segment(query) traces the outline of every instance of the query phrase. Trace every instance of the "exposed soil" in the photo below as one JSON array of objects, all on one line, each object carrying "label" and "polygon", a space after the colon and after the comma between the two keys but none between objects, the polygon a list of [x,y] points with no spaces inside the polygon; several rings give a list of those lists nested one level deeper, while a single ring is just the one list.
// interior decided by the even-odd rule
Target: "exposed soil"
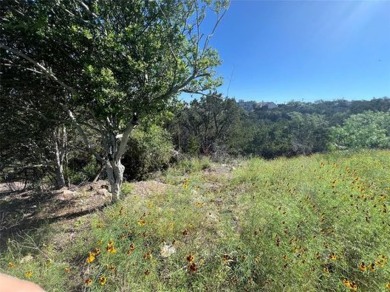
[{"label": "exposed soil", "polygon": [[23,183],[0,184],[0,247],[10,235],[20,232],[35,228],[44,223],[48,223],[63,219],[68,219],[73,218],[90,213],[103,207],[111,201],[111,196],[108,190],[107,182],[103,181],[86,184],[78,187],[74,186],[57,190],[25,190]]}]

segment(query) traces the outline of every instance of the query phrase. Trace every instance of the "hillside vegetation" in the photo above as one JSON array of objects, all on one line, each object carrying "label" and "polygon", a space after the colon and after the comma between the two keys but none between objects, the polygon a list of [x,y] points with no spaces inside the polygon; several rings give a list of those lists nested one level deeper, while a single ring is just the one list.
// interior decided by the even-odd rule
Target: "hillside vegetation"
[{"label": "hillside vegetation", "polygon": [[390,222],[389,218],[390,190],[390,151],[349,152],[315,155],[309,157],[283,158],[270,161],[255,159],[235,162],[228,165],[214,164],[207,159],[181,161],[177,167],[169,169],[155,181],[142,183],[127,183],[123,185],[124,200],[88,215],[41,226],[36,229],[22,232],[9,238],[6,247],[0,254],[0,271],[36,282],[49,291],[307,291],[388,291],[390,287]]}]

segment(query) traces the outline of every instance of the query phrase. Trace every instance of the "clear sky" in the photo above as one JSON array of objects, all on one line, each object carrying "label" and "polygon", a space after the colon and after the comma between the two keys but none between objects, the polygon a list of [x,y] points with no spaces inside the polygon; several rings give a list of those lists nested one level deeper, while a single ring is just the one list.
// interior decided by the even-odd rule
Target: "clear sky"
[{"label": "clear sky", "polygon": [[224,63],[217,69],[218,74],[224,78],[224,84],[217,90],[227,96],[246,100],[269,101],[281,103],[293,100],[300,101],[333,100],[343,98],[349,100],[378,98],[386,96],[390,97],[390,1],[359,1],[351,0],[337,1],[331,0],[291,1],[232,0],[230,7],[211,41],[211,46],[217,49]]}]

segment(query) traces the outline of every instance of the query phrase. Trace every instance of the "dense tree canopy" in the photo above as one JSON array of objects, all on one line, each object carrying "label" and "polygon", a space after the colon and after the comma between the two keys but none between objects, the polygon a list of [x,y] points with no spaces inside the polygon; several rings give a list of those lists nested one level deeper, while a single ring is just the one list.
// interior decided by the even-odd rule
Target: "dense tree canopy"
[{"label": "dense tree canopy", "polygon": [[[212,68],[220,63],[216,51],[209,47],[209,41],[226,8],[226,3],[219,1],[179,1],[175,0],[157,1],[113,1],[99,0],[81,1],[77,0],[57,1],[5,1],[1,14],[2,30],[0,46],[3,66],[13,68],[4,76],[9,83],[21,82],[19,72],[25,76],[29,72],[33,78],[46,78],[51,86],[57,88],[58,94],[45,96],[49,101],[60,106],[72,119],[88,147],[91,148],[87,137],[82,129],[86,126],[100,134],[103,151],[103,157],[95,152],[98,159],[105,163],[114,198],[118,199],[124,169],[120,161],[126,149],[128,138],[139,119],[160,111],[179,92],[199,92],[213,88],[219,81],[213,78],[214,74]],[[215,16],[215,26],[205,35],[201,26],[206,14]]]}]

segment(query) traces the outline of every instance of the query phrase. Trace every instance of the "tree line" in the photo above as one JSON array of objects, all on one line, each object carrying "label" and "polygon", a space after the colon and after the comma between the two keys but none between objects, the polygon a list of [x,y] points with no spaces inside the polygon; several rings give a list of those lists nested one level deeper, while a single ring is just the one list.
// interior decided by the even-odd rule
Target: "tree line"
[{"label": "tree line", "polygon": [[221,94],[213,93],[184,105],[170,124],[168,128],[172,135],[175,147],[186,153],[199,155],[199,154],[219,156],[234,155],[246,156],[251,155],[260,156],[268,159],[283,156],[307,155],[336,149],[377,148],[385,149],[390,147],[390,99],[386,97],[369,100],[348,101],[343,99],[333,101],[301,102],[292,101],[285,104],[279,104],[249,101],[237,101],[232,98],[224,98]]}]

